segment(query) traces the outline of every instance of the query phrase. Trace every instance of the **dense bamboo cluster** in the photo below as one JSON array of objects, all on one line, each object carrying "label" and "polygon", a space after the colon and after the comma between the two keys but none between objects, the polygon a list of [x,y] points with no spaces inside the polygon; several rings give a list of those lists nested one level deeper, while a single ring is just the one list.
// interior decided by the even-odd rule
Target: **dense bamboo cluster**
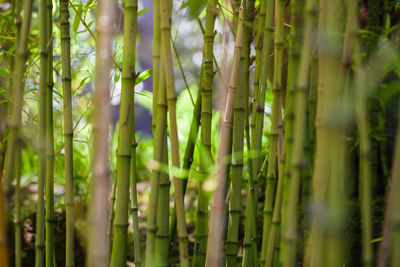
[{"label": "dense bamboo cluster", "polygon": [[[152,157],[146,165],[150,172],[150,182],[141,177],[135,121],[135,89],[141,74],[137,72],[139,33],[140,0],[122,0],[117,18],[116,1],[96,0],[95,33],[82,15],[83,5],[77,10],[73,1],[31,0],[14,0],[10,6],[14,25],[7,38],[0,37],[1,52],[6,55],[0,64],[10,69],[10,77],[0,77],[2,107],[0,125],[7,125],[0,134],[0,267],[23,266],[24,223],[23,208],[24,147],[34,147],[36,155],[35,193],[34,266],[54,267],[58,256],[56,213],[58,197],[54,192],[58,153],[63,155],[65,230],[65,267],[78,267],[77,234],[85,236],[85,266],[124,267],[131,259],[135,266],[241,266],[245,267],[400,266],[400,193],[400,117],[398,113],[400,72],[399,3],[392,0],[380,7],[382,1],[274,0],[189,1],[180,7],[199,8],[197,20],[203,34],[202,59],[195,83],[198,88],[196,96],[192,95],[173,35],[174,27],[180,22],[175,18],[176,4],[173,0],[153,0],[152,93]],[[76,119],[74,113],[74,90],[78,83],[72,62],[74,38],[78,35],[79,21],[95,42],[96,59],[89,121],[91,125],[88,210],[85,222],[86,230],[80,232],[76,223],[75,130],[82,118]],[[39,73],[28,84],[34,84],[38,110],[35,118],[36,136],[25,138],[24,113],[27,75],[33,70]],[[182,88],[178,88],[175,62],[179,65],[193,108],[186,141],[183,145],[179,117],[179,99]],[[111,131],[111,103],[112,73],[121,75],[121,89],[117,127]],[[219,68],[217,54],[226,49],[219,40],[221,26],[230,30],[234,43],[227,69]],[[141,211],[140,206],[143,195],[137,186],[139,182],[147,184],[150,192]],[[31,37],[31,18],[38,18],[38,41]],[[116,29],[122,31],[122,57],[118,60]],[[54,111],[61,98],[62,104],[60,126]],[[111,151],[114,131],[117,135],[117,151]],[[55,137],[57,129],[62,131],[62,148]],[[75,18],[73,32],[70,28],[70,16]],[[112,152],[116,155],[115,170],[112,165]],[[187,203],[193,203],[195,212],[188,209]],[[6,42],[15,38],[15,48]],[[62,57],[55,56],[59,44]],[[225,108],[217,112],[217,102]],[[223,82],[223,72],[230,78]],[[213,119],[220,117],[216,128]],[[15,248],[9,247],[11,237]]]}]

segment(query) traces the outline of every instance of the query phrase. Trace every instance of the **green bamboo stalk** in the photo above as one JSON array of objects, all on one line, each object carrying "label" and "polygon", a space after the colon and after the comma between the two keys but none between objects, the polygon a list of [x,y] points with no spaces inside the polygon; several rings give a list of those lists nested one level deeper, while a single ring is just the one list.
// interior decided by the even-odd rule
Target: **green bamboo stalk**
[{"label": "green bamboo stalk", "polygon": [[[200,124],[201,108],[201,84],[202,80],[200,77],[199,82],[199,88],[197,92],[197,96],[195,104],[192,115],[192,120],[190,126],[189,134],[185,149],[182,166],[183,173],[186,174],[182,177],[183,181],[183,193],[186,193],[187,184],[191,166],[193,162],[193,156],[195,148],[196,141],[198,137],[198,133]],[[171,216],[170,231],[169,229],[170,235],[170,242],[173,243],[174,241],[176,229],[176,209],[174,206]],[[201,78],[203,73],[203,69],[201,66],[200,73]]]},{"label": "green bamboo stalk", "polygon": [[6,224],[7,220],[6,219],[5,212],[4,193],[2,184],[0,181],[0,188],[1,192],[0,197],[0,264],[3,266],[8,267],[9,265],[9,255],[7,243],[7,237]]},{"label": "green bamboo stalk", "polygon": [[355,56],[356,80],[357,85],[355,103],[355,113],[358,124],[360,139],[360,166],[359,191],[361,196],[362,238],[362,262],[363,266],[372,266],[373,262],[372,240],[371,191],[370,145],[368,120],[367,115],[367,98],[365,81],[366,77],[362,66],[357,35],[358,33],[358,25],[356,14],[357,3],[354,1],[347,1],[348,11],[342,61],[342,67],[343,75],[348,76],[351,63],[351,55],[353,51]]},{"label": "green bamboo stalk", "polygon": [[[231,135],[231,122],[234,105],[235,93],[237,86],[237,77],[239,73],[240,61],[243,39],[243,9],[241,8],[239,12],[238,24],[235,42],[235,47],[231,71],[228,90],[223,118],[221,122],[221,126],[220,145],[218,153],[218,160],[217,162],[218,170],[215,178],[217,182],[217,188],[213,195],[210,222],[210,226],[207,245],[207,253],[205,266],[222,266],[223,252],[222,253],[223,243],[223,238],[225,201],[227,186],[227,153],[229,149],[229,135]],[[242,0],[241,7],[244,5]]]},{"label": "green bamboo stalk", "polygon": [[[289,56],[288,71],[286,87],[286,95],[281,97],[281,102],[285,97],[285,116],[284,120],[285,132],[284,138],[282,131],[282,122],[278,120],[278,181],[272,217],[271,227],[267,243],[265,255],[266,257],[265,266],[272,266],[273,262],[280,262],[280,252],[283,247],[280,238],[281,229],[284,227],[285,219],[285,209],[286,211],[288,190],[287,186],[291,178],[291,170],[292,166],[290,162],[292,154],[293,141],[294,137],[293,122],[295,117],[294,106],[294,84],[298,75],[300,55],[300,50],[303,32],[303,19],[302,15],[304,2],[301,0],[292,0],[290,4],[291,20],[291,24],[289,38]],[[282,86],[284,86],[284,77],[282,77]],[[281,121],[281,115],[277,118]]]},{"label": "green bamboo stalk", "polygon": [[46,172],[46,138],[45,140],[46,132],[46,92],[48,80],[48,52],[47,45],[48,41],[47,36],[47,18],[46,14],[47,0],[41,0],[39,3],[39,43],[40,65],[39,96],[39,128],[38,132],[39,137],[38,144],[39,163],[38,196],[36,226],[37,224],[35,244],[36,248],[35,267],[41,267],[45,265],[44,259],[45,255],[45,245],[44,241],[45,235],[44,233],[45,229],[45,225],[44,192]]},{"label": "green bamboo stalk", "polygon": [[[11,107],[12,109],[12,116],[8,124],[8,131],[7,152],[6,154],[3,179],[4,184],[5,204],[5,218],[9,217],[8,216],[9,199],[12,197],[11,190],[11,184],[13,179],[15,167],[15,158],[17,153],[19,153],[20,146],[16,145],[19,143],[19,137],[21,129],[21,121],[23,102],[23,96],[25,83],[24,79],[25,65],[27,58],[27,45],[29,34],[31,20],[32,6],[32,1],[27,1],[24,6],[24,10],[21,28],[18,32],[20,32],[17,38],[17,43],[14,67],[14,80],[12,83],[12,91],[13,103]],[[20,8],[16,9],[20,11]],[[19,17],[18,13],[17,17]]]},{"label": "green bamboo stalk", "polygon": [[[271,129],[269,141],[270,145],[269,150],[267,176],[267,181],[265,194],[264,211],[263,231],[262,242],[262,258],[265,259],[265,253],[268,242],[268,238],[271,226],[273,207],[274,194],[277,177],[277,160],[279,127],[281,104],[282,77],[283,65],[284,28],[284,16],[285,2],[281,0],[277,0],[276,5],[274,47],[274,67],[273,86],[272,90],[273,96],[272,110]],[[261,87],[262,89],[266,87],[266,83],[267,63],[264,63],[263,68],[264,76],[261,77]],[[268,57],[268,50],[263,50],[263,58]],[[266,22],[266,32],[269,29]],[[264,33],[266,37],[268,32]],[[264,40],[265,44],[268,40]]]},{"label": "green bamboo stalk", "polygon": [[365,73],[362,67],[360,50],[357,36],[358,32],[358,24],[356,14],[357,3],[354,1],[347,1],[348,11],[345,36],[342,59],[342,67],[343,75],[349,76],[349,71],[351,64],[351,57],[352,51],[355,55],[354,63],[357,70],[356,75],[356,82],[357,86],[356,90],[355,107],[355,113],[358,124],[360,139],[360,166],[359,191],[361,196],[362,238],[362,263],[364,267],[372,266],[373,262],[372,240],[371,191],[370,145],[368,120],[367,115],[367,87],[365,83],[366,79]]},{"label": "green bamboo stalk", "polygon": [[304,40],[302,44],[298,78],[294,80],[295,100],[295,106],[294,131],[297,135],[294,139],[292,159],[290,163],[293,167],[291,171],[291,179],[288,185],[288,206],[286,212],[286,223],[283,229],[283,241],[285,245],[282,251],[283,266],[294,266],[296,262],[297,240],[297,231],[299,196],[300,186],[303,168],[305,167],[306,158],[304,152],[307,121],[306,111],[308,95],[309,73],[313,49],[316,38],[316,30],[315,26],[316,22],[317,1],[311,0],[307,0],[305,7],[305,21]]},{"label": "green bamboo stalk", "polygon": [[[157,208],[156,223],[157,230],[156,234],[154,254],[154,266],[160,267],[163,266],[163,267],[170,266],[169,257],[169,207],[170,187],[169,174],[162,171],[159,176],[159,192]],[[161,166],[168,166],[168,152],[166,135],[165,134],[162,148],[163,150],[162,157]],[[168,125],[164,124],[165,132],[166,133]],[[161,93],[160,95],[164,95],[165,100],[165,93]],[[160,73],[160,78],[164,75]],[[164,99],[164,103],[166,106],[166,102]]]},{"label": "green bamboo stalk", "polygon": [[45,245],[46,267],[53,267],[55,262],[54,253],[54,144],[53,121],[53,56],[52,13],[52,1],[48,0],[46,14],[47,18],[46,22],[47,32],[46,30],[47,38],[47,49],[48,53],[47,62],[48,65],[47,69],[48,73],[47,79],[46,102],[46,117],[45,115],[46,125],[45,135],[46,141],[46,167],[45,182],[46,206],[45,210],[46,228]]},{"label": "green bamboo stalk", "polygon": [[137,22],[137,0],[126,0],[124,4],[125,17],[124,20],[124,50],[122,72],[122,84],[120,109],[119,130],[117,156],[117,187],[115,212],[112,250],[110,266],[122,266],[126,263],[127,249],[127,234],[128,222],[129,200],[129,188],[131,169],[131,145],[133,133],[134,100],[135,70],[135,61]]},{"label": "green bamboo stalk", "polygon": [[[158,127],[158,125],[164,125],[166,118],[166,107],[159,103],[160,95],[159,97],[160,67],[160,20],[159,1],[155,0],[153,2],[153,113],[152,124],[154,143],[153,149],[154,161],[160,164],[162,157],[162,144],[163,146],[162,136],[164,136],[164,127]],[[146,246],[145,251],[145,267],[154,267],[154,252],[156,228],[156,221],[158,197],[159,181],[159,171],[154,167],[151,182],[151,188],[149,204],[149,209],[147,221]]]},{"label": "green bamboo stalk", "polygon": [[72,77],[71,74],[70,49],[70,29],[68,5],[68,0],[60,0],[60,21],[61,35],[62,71],[63,88],[64,122],[65,162],[66,198],[66,260],[65,267],[75,267],[74,258],[74,195],[73,172],[73,130],[72,107],[71,82]]},{"label": "green bamboo stalk", "polygon": [[[172,162],[172,166],[179,169],[180,168],[179,155],[179,144],[177,128],[178,128],[176,118],[176,97],[174,81],[173,66],[170,40],[171,38],[171,27],[170,25],[172,8],[172,4],[165,1],[160,1],[160,14],[161,20],[160,24],[161,28],[161,50],[164,64],[163,69],[165,73],[169,119]],[[173,175],[174,186],[175,190],[175,201],[177,221],[179,248],[179,257],[181,266],[189,266],[188,243],[187,239],[188,235],[186,227],[184,204],[184,197],[183,180],[180,178]]]},{"label": "green bamboo stalk", "polygon": [[340,26],[341,14],[334,10],[343,10],[343,3],[339,1],[335,2],[327,1],[327,13],[326,20],[325,39],[326,43],[322,42],[323,49],[326,54],[326,65],[324,68],[327,74],[326,96],[329,101],[325,107],[327,111],[323,114],[327,114],[326,112],[331,112],[327,127],[329,128],[331,151],[330,175],[328,190],[328,222],[326,232],[326,253],[324,261],[328,267],[335,266],[343,264],[343,246],[345,229],[344,224],[346,211],[345,206],[346,193],[345,188],[345,178],[347,173],[346,158],[346,145],[345,136],[348,119],[352,114],[346,114],[339,122],[334,118],[336,114],[335,110],[345,110],[346,98],[346,93],[344,93],[344,77],[340,70],[340,62],[341,48],[339,34],[342,30]]},{"label": "green bamboo stalk", "polygon": [[[199,167],[199,172],[206,176],[209,168],[212,164],[211,145],[211,132],[212,110],[212,96],[213,92],[212,87],[213,75],[213,58],[214,28],[215,20],[217,13],[217,9],[216,7],[217,1],[213,0],[208,0],[206,10],[206,17],[204,37],[203,60],[203,70],[201,94],[202,95],[201,106],[201,146],[200,151],[201,153]],[[208,225],[208,204],[209,200],[206,192],[203,191],[203,184],[201,181],[198,188],[197,209],[195,227],[195,246],[193,256],[193,266],[204,266],[206,257]]]},{"label": "green bamboo stalk", "polygon": [[15,218],[14,222],[15,240],[15,267],[22,267],[22,236],[21,205],[21,192],[20,188],[21,168],[21,142],[16,143],[17,148],[15,154],[15,178],[16,182],[15,197]]},{"label": "green bamboo stalk", "polygon": [[[169,207],[170,187],[169,174],[164,171],[163,166],[168,166],[167,129],[167,106],[166,93],[165,72],[161,70],[159,74],[158,91],[158,104],[156,130],[162,134],[156,135],[157,145],[160,144],[159,148],[156,148],[156,158],[157,168],[155,173],[158,174],[158,196],[156,205],[155,228],[154,254],[150,256],[154,257],[154,262],[152,266],[169,266]],[[160,71],[163,64],[164,56],[161,56],[160,61]],[[146,257],[146,265],[149,264]],[[161,12],[161,4],[160,6],[160,14]]]},{"label": "green bamboo stalk", "polygon": [[[163,166],[168,166],[168,156],[166,135],[167,131],[166,127],[167,113],[166,88],[165,85],[165,72],[160,71],[159,76],[157,101],[156,130],[156,135],[155,160],[156,164],[154,174],[158,176],[152,179],[156,180],[158,189],[157,188],[158,196],[155,205],[155,218],[153,231],[154,233],[154,237],[153,254],[151,254],[152,259],[149,260],[153,263],[148,266],[168,266],[169,262],[169,234],[168,230],[169,222],[169,192],[170,184],[168,175],[163,168]],[[163,66],[163,56],[160,59],[160,67]],[[146,265],[150,263],[146,254]]]},{"label": "green bamboo stalk", "polygon": [[398,204],[400,200],[399,194],[398,194],[400,186],[400,131],[400,124],[399,122],[397,132],[396,143],[393,158],[391,178],[391,184],[386,213],[385,216],[389,215],[389,219],[392,236],[391,261],[391,267],[397,266],[400,262],[400,257],[398,252],[400,249],[400,230],[398,225],[396,225],[400,220],[400,213],[398,208]]},{"label": "green bamboo stalk", "polygon": [[108,210],[107,212],[108,201],[107,197],[109,193],[109,144],[108,140],[109,136],[110,112],[109,83],[110,85],[110,71],[112,64],[112,51],[111,46],[114,35],[114,2],[107,0],[100,0],[98,3],[96,21],[97,40],[96,45],[96,73],[94,97],[93,143],[93,155],[91,189],[91,197],[89,205],[89,213],[88,222],[90,231],[88,243],[87,262],[87,267],[92,267],[97,266],[104,267],[108,266],[107,224]]},{"label": "green bamboo stalk", "polygon": [[[135,127],[134,114],[133,117],[133,129],[131,151],[131,170],[130,168],[131,173],[130,177],[131,197],[131,211],[133,219],[133,224],[134,246],[134,258],[135,266],[142,267],[142,257],[139,226],[138,206],[137,199],[137,189],[136,184],[137,184],[136,152],[137,144],[135,136]],[[134,108],[133,111],[134,113]]]},{"label": "green bamboo stalk", "polygon": [[[245,98],[245,62],[244,52],[243,50],[240,56],[240,60],[237,81],[237,86],[234,99],[233,114],[232,152],[232,157],[230,166],[231,170],[229,208],[229,215],[227,236],[226,245],[226,266],[236,266],[238,249],[239,247],[239,229],[240,217],[242,209],[241,193],[242,183],[243,161],[244,130],[245,122],[245,106],[248,102]],[[247,30],[245,35],[243,32],[243,41],[242,46],[244,46],[245,38],[247,42]],[[243,12],[246,13],[246,1],[243,1]],[[242,22],[243,31],[244,33],[246,27]]]},{"label": "green bamboo stalk", "polygon": [[340,69],[340,58],[338,38],[338,16],[337,11],[341,8],[340,3],[328,1],[320,1],[319,33],[319,81],[316,124],[317,138],[313,187],[314,199],[313,197],[314,210],[311,237],[311,266],[321,266],[322,263],[327,266],[342,264],[342,239],[344,208],[343,204],[344,198],[343,179],[345,175],[345,167],[343,163],[345,146],[344,141],[345,118],[339,121],[334,119],[334,110],[342,110],[343,106],[342,89],[342,81]]},{"label": "green bamboo stalk", "polygon": [[310,267],[322,266],[323,262],[323,227],[319,219],[321,219],[323,215],[323,210],[326,204],[325,197],[327,189],[329,159],[328,151],[330,151],[329,140],[327,135],[328,131],[326,128],[322,117],[324,104],[326,100],[325,91],[326,93],[326,74],[323,70],[323,66],[324,56],[321,47],[321,40],[324,32],[326,11],[326,1],[320,1],[319,8],[318,33],[318,77],[317,98],[317,102],[315,122],[316,133],[314,170],[312,183],[313,189],[312,204],[314,209],[314,213],[312,216],[312,223],[310,237],[310,243],[309,247],[310,253]]},{"label": "green bamboo stalk", "polygon": [[252,164],[252,176],[249,177],[249,196],[246,201],[246,211],[248,223],[246,223],[245,232],[243,254],[243,266],[250,266],[251,259],[256,260],[257,257],[252,257],[251,255],[257,252],[256,242],[257,238],[256,230],[255,226],[257,213],[256,204],[259,172],[261,164],[260,162],[261,154],[261,145],[263,121],[266,82],[262,84],[263,78],[266,75],[264,66],[269,63],[267,60],[268,51],[270,50],[273,33],[272,29],[274,0],[270,0],[268,1],[261,1],[260,12],[258,23],[256,41],[256,59],[253,95],[254,93],[251,127],[251,151],[250,155],[253,155]]},{"label": "green bamboo stalk", "polygon": [[[8,143],[7,138],[16,138],[10,135],[15,135],[10,128],[15,128],[13,120],[14,105],[13,101],[9,101],[9,102],[5,104],[7,110],[5,115],[6,123],[6,128],[2,139],[4,146],[2,153],[4,152],[3,156],[2,154],[1,170],[3,174],[3,167],[4,169],[4,174],[3,178],[5,198],[4,197],[5,205],[5,212],[6,218],[8,218],[9,210],[9,203],[11,203],[13,194],[12,185],[14,166],[6,166],[14,163],[7,162],[7,158],[13,159],[10,161],[13,162],[14,160],[15,150],[13,147],[10,151],[8,148]],[[21,23],[22,23],[20,14],[22,9],[22,1],[18,0],[12,2],[12,10],[11,14],[15,17],[15,24],[11,32],[12,36],[18,41],[21,30]],[[8,78],[8,82],[4,88],[8,88],[8,93],[10,96],[10,98],[15,98],[14,94],[14,81],[12,80],[16,78],[12,76]],[[16,71],[16,66],[17,56],[10,56],[9,60],[10,70],[14,72]],[[10,152],[10,156],[6,155]]]},{"label": "green bamboo stalk", "polygon": [[[256,179],[259,170],[261,166],[261,143],[263,127],[264,116],[265,94],[267,86],[267,72],[268,68],[271,64],[271,60],[269,60],[269,54],[271,50],[272,46],[273,38],[274,34],[273,30],[274,8],[274,0],[266,0],[266,13],[264,26],[263,31],[262,52],[259,64],[260,64],[259,83],[259,91],[255,86],[254,93],[253,111],[254,121],[254,129],[252,135],[252,140],[253,150],[255,154],[253,162],[253,177]],[[256,185],[259,181],[255,181]]]},{"label": "green bamboo stalk", "polygon": [[113,180],[111,186],[110,209],[108,217],[107,233],[108,241],[108,246],[109,254],[110,256],[112,251],[113,233],[113,223],[115,216],[115,211],[116,191],[116,178],[115,176]]}]

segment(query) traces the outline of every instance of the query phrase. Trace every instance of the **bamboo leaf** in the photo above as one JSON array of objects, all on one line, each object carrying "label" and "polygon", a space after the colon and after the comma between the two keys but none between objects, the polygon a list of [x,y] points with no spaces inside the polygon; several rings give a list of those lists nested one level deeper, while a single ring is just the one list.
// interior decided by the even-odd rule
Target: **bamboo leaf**
[{"label": "bamboo leaf", "polygon": [[137,77],[135,81],[135,85],[136,85],[142,82],[147,79],[152,75],[153,71],[152,69],[148,69],[140,73]]},{"label": "bamboo leaf", "polygon": [[137,12],[137,16],[143,15],[145,13],[150,9],[148,8],[146,8]]}]

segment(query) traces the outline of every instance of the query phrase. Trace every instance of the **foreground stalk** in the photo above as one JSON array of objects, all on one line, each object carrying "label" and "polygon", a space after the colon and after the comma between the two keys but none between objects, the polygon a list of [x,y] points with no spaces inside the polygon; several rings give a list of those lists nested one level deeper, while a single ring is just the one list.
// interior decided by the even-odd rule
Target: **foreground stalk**
[{"label": "foreground stalk", "polygon": [[107,0],[99,0],[98,4],[96,20],[96,30],[98,34],[96,46],[96,73],[94,99],[93,142],[93,159],[92,168],[91,197],[89,205],[89,214],[88,221],[90,230],[88,243],[87,264],[88,267],[108,267],[107,223],[108,213],[107,208],[108,204],[109,182],[109,144],[108,139],[109,135],[110,113],[109,85],[110,83],[110,71],[112,64],[112,53],[111,46],[114,35],[114,2]]},{"label": "foreground stalk", "polygon": [[[215,20],[217,13],[217,9],[216,7],[217,1],[213,0],[208,0],[206,11],[206,18],[204,38],[203,57],[203,69],[201,93],[201,135],[200,154],[199,171],[202,175],[207,176],[209,168],[212,164],[211,145],[211,133],[212,111],[212,96],[213,92],[212,87],[213,75],[213,56],[214,28]],[[204,266],[206,257],[207,245],[208,223],[208,206],[209,198],[203,188],[203,182],[200,180],[198,191],[196,220],[195,227],[195,245],[193,259],[193,266]]]},{"label": "foreground stalk", "polygon": [[[159,7],[159,0],[153,0],[153,75],[153,105],[152,124],[154,144],[153,149],[153,158],[155,162],[160,163],[162,155],[162,141],[161,136],[164,135],[164,128],[157,126],[165,123],[166,118],[165,115],[165,111],[166,107],[158,104],[159,98],[159,86],[160,54],[160,30]],[[157,198],[158,200],[159,173],[157,169],[153,168],[151,183],[151,189],[149,203],[149,207],[146,230],[145,267],[154,267],[154,252],[156,228]],[[159,113],[162,117],[160,118]]]},{"label": "foreground stalk", "polygon": [[283,229],[283,242],[285,245],[285,250],[282,251],[283,266],[294,266],[296,261],[297,242],[298,238],[297,234],[299,198],[301,179],[304,167],[306,167],[304,163],[308,161],[304,152],[307,124],[307,116],[306,112],[308,95],[309,73],[313,50],[316,38],[316,29],[314,25],[316,24],[316,13],[317,3],[313,0],[307,0],[305,8],[305,21],[304,40],[302,44],[298,77],[295,80],[294,86],[295,94],[295,103],[294,133],[296,133],[296,138],[294,138],[293,153],[290,159],[292,168],[290,181],[288,181],[288,204],[286,212],[286,223]]},{"label": "foreground stalk", "polygon": [[65,165],[66,203],[66,260],[65,267],[71,267],[75,266],[74,259],[74,195],[73,172],[73,125],[72,112],[71,73],[70,50],[70,30],[68,4],[68,0],[60,0],[60,16],[61,38],[62,67],[63,93],[64,135]]},{"label": "foreground stalk", "polygon": [[[177,170],[180,169],[179,154],[179,150],[178,129],[176,117],[176,95],[175,91],[173,66],[170,41],[171,37],[171,26],[170,24],[172,8],[172,2],[168,4],[168,1],[161,1],[160,4],[161,30],[161,45],[163,68],[165,72],[166,88],[170,130],[171,151],[172,157],[172,167]],[[184,181],[173,173],[173,177],[175,192],[175,202],[177,221],[177,227],[179,247],[179,255],[180,265],[183,267],[189,266],[188,243],[188,235],[186,227],[184,200]]]},{"label": "foreground stalk", "polygon": [[38,144],[39,164],[38,177],[38,198],[37,209],[36,226],[37,224],[36,232],[35,247],[36,245],[35,266],[37,267],[41,267],[45,265],[44,259],[45,253],[45,247],[44,240],[45,236],[44,232],[45,230],[44,226],[45,224],[44,193],[46,170],[46,138],[45,140],[46,132],[46,94],[48,82],[48,57],[49,51],[48,47],[47,20],[48,18],[46,14],[47,2],[46,0],[39,0],[39,43],[40,65],[39,96],[39,128],[38,133],[39,137]]},{"label": "foreground stalk", "polygon": [[127,237],[128,221],[129,199],[129,189],[131,170],[131,147],[132,137],[134,133],[133,129],[134,115],[134,103],[135,69],[135,61],[137,22],[137,0],[126,0],[124,4],[125,17],[124,20],[124,50],[122,72],[122,85],[120,111],[117,157],[116,200],[114,223],[114,230],[112,250],[110,266],[122,266],[126,263],[127,249]]}]

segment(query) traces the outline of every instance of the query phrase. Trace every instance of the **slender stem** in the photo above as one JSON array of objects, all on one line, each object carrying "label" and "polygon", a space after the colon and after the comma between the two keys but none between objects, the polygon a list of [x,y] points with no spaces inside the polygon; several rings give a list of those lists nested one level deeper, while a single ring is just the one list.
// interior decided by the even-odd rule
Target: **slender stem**
[{"label": "slender stem", "polygon": [[[231,122],[234,105],[235,93],[237,85],[237,77],[239,69],[243,38],[243,12],[241,7],[239,13],[239,20],[235,43],[235,47],[230,78],[224,113],[224,116],[221,122],[221,126],[220,145],[218,153],[218,160],[217,162],[218,170],[215,178],[217,182],[217,188],[213,195],[210,222],[210,226],[207,245],[206,266],[221,266],[222,262],[223,254],[222,250],[223,246],[223,237],[225,201],[227,186],[227,170],[226,166],[227,162],[227,154],[229,147],[229,136],[231,133]],[[244,4],[242,0],[241,6]]]},{"label": "slender stem", "polygon": [[[136,162],[136,149],[137,145],[135,135],[135,122],[133,122],[133,130],[131,150],[131,173],[130,177],[131,199],[131,210],[133,222],[133,226],[134,248],[134,258],[135,266],[139,267],[142,266],[142,255],[140,237],[139,220],[138,213],[137,190],[136,183],[137,185],[137,176],[136,171],[137,173]],[[134,121],[134,115],[133,118]]]},{"label": "slender stem", "polygon": [[[201,144],[200,150],[201,154],[199,166],[199,172],[206,176],[208,172],[209,168],[212,164],[211,145],[211,133],[212,111],[212,96],[213,94],[212,85],[214,73],[213,72],[213,59],[214,29],[215,20],[217,13],[216,0],[207,0],[206,17],[204,37],[203,58],[203,69],[201,93]],[[206,257],[208,226],[208,206],[209,198],[207,194],[203,189],[203,183],[200,181],[198,191],[196,220],[195,227],[195,246],[193,256],[193,266],[204,266]]]},{"label": "slender stem", "polygon": [[[160,4],[161,30],[161,50],[164,64],[163,69],[165,72],[167,95],[167,99],[169,119],[172,162],[172,166],[179,169],[180,168],[179,155],[179,150],[178,129],[176,117],[176,97],[174,81],[173,67],[170,38],[171,40],[171,27],[170,23],[171,19],[172,4],[168,4],[167,1],[161,1]],[[184,198],[183,180],[173,174],[173,178],[175,191],[175,201],[177,221],[179,248],[179,254],[180,264],[182,267],[189,266],[188,243],[188,236],[185,219]]]},{"label": "slender stem", "polygon": [[89,205],[89,215],[88,220],[90,232],[89,235],[87,259],[87,266],[92,267],[97,266],[104,267],[108,266],[107,219],[108,213],[107,208],[108,204],[109,182],[109,125],[111,120],[110,115],[110,71],[112,64],[112,50],[111,48],[115,30],[113,25],[115,13],[114,8],[114,2],[109,0],[99,0],[98,3],[96,21],[96,30],[98,34],[96,46],[96,73],[94,97],[93,140],[93,158],[91,188],[91,197]]},{"label": "slender stem", "polygon": [[44,259],[45,253],[45,246],[44,241],[45,235],[44,233],[45,229],[44,225],[45,225],[44,193],[46,170],[46,138],[45,140],[46,132],[46,92],[48,80],[48,54],[47,45],[48,41],[47,36],[47,18],[46,14],[47,0],[39,0],[39,43],[40,65],[39,96],[39,127],[38,134],[39,132],[38,149],[39,159],[38,192],[37,214],[36,223],[37,226],[36,231],[36,235],[35,244],[36,248],[35,267],[41,267],[45,265]]},{"label": "slender stem", "polygon": [[[153,111],[152,124],[154,143],[153,149],[154,159],[155,162],[160,163],[162,156],[162,137],[164,134],[164,127],[160,127],[157,125],[165,125],[166,116],[166,107],[159,103],[160,61],[160,28],[159,5],[159,0],[153,0],[153,76]],[[151,187],[148,216],[147,221],[147,227],[145,255],[145,261],[146,267],[154,267],[154,251],[156,228],[156,221],[157,207],[159,183],[159,173],[157,169],[154,169],[152,174]]]},{"label": "slender stem", "polygon": [[68,0],[60,0],[60,15],[61,39],[62,67],[63,93],[64,119],[65,161],[66,207],[66,260],[65,267],[71,267],[75,266],[74,259],[74,195],[73,172],[73,130],[72,107],[71,82],[72,77],[71,73],[70,50],[70,29],[68,5]]},{"label": "slender stem", "polygon": [[127,255],[127,235],[129,207],[129,189],[131,169],[131,154],[132,150],[131,145],[134,132],[134,128],[133,124],[134,120],[134,87],[136,78],[135,69],[137,21],[137,0],[125,0],[124,7],[125,14],[124,23],[124,48],[122,72],[122,83],[119,126],[119,130],[117,156],[117,187],[114,225],[113,242],[110,266],[121,266],[125,264]]},{"label": "slender stem", "polygon": [[292,266],[296,263],[297,240],[298,239],[297,232],[298,213],[297,211],[299,204],[299,195],[302,172],[306,165],[306,160],[304,152],[305,141],[307,122],[306,110],[308,94],[309,73],[312,56],[312,52],[315,44],[316,36],[316,18],[317,2],[313,0],[307,0],[305,8],[305,21],[304,40],[302,44],[298,77],[294,81],[295,99],[295,103],[294,133],[296,133],[294,140],[292,157],[290,158],[291,172],[291,179],[288,183],[288,203],[286,213],[286,223],[283,229],[283,242],[285,245],[285,250],[282,251],[283,266]]},{"label": "slender stem", "polygon": [[[155,236],[154,247],[154,254],[150,256],[155,258],[152,266],[169,266],[169,201],[170,185],[169,176],[162,167],[164,166],[168,166],[167,128],[167,105],[166,96],[165,75],[165,71],[160,71],[159,75],[157,108],[158,108],[157,112],[156,131],[156,135],[155,160],[158,166],[154,172],[157,176],[158,197],[156,201],[156,210],[154,232]],[[160,57],[160,66],[163,66],[164,57]],[[146,256],[146,265],[150,263]]]}]

